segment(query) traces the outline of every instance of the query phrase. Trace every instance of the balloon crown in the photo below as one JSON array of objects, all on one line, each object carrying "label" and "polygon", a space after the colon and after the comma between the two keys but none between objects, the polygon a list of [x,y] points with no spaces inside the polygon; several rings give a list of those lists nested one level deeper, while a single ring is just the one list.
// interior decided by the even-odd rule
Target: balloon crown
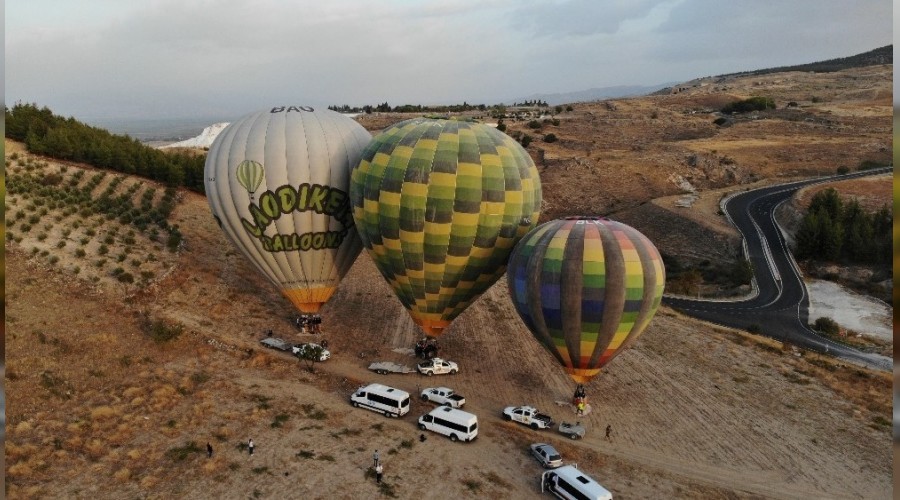
[{"label": "balloon crown", "polygon": [[566,220],[584,220],[603,221],[607,221],[612,220],[606,217],[598,216],[571,216],[563,218]]}]

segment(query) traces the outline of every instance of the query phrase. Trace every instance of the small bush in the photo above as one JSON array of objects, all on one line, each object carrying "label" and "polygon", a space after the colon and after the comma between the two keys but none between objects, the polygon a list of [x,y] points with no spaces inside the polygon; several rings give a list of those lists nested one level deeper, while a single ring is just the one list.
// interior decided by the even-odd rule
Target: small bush
[{"label": "small bush", "polygon": [[826,317],[820,317],[814,322],[813,328],[817,331],[832,336],[840,334],[840,327],[833,319]]},{"label": "small bush", "polygon": [[205,452],[193,441],[189,441],[184,446],[170,449],[166,451],[166,457],[175,461],[183,461],[192,454],[201,454]]},{"label": "small bush", "polygon": [[544,136],[543,140],[548,143],[552,143],[557,141],[558,140],[556,135],[552,133],[549,133]]},{"label": "small bush", "polygon": [[166,342],[175,339],[183,333],[183,326],[178,324],[170,324],[160,319],[152,319],[147,315],[143,315],[141,322],[141,327],[144,332],[149,335],[151,339],[158,343]]},{"label": "small bush", "polygon": [[728,114],[733,113],[742,113],[776,108],[774,101],[772,98],[758,96],[730,103],[722,108],[721,112]]}]

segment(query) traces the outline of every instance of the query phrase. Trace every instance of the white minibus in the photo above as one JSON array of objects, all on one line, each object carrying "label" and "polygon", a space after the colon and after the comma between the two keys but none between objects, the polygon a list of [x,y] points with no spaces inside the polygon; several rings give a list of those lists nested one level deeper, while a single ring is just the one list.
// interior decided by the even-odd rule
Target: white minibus
[{"label": "white minibus", "polygon": [[549,491],[559,498],[567,500],[611,500],[613,495],[596,481],[580,471],[575,466],[567,465],[543,473],[541,477],[541,491]]},{"label": "white minibus", "polygon": [[477,437],[478,431],[478,424],[476,415],[454,408],[444,406],[436,408],[418,419],[419,428],[423,430],[429,430],[449,437],[451,441],[472,441]]},{"label": "white minibus", "polygon": [[361,407],[382,413],[386,416],[398,417],[404,415],[409,412],[410,406],[410,396],[408,392],[380,384],[374,383],[367,386],[359,388],[350,398],[352,405],[356,407]]}]

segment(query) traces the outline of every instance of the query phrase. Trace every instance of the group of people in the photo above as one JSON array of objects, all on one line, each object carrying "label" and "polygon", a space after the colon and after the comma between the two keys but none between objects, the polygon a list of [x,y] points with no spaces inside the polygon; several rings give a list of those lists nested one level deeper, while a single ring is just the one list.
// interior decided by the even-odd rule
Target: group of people
[{"label": "group of people", "polygon": [[316,334],[320,333],[320,327],[322,320],[320,315],[316,314],[304,314],[306,313],[298,315],[295,321],[296,327],[303,333],[312,333]]},{"label": "group of people", "polygon": [[586,400],[585,391],[583,385],[579,384],[576,389],[573,399],[573,403],[576,409],[576,415],[584,415],[585,410],[586,406]]},{"label": "group of people", "polygon": [[436,357],[439,348],[435,339],[433,338],[423,338],[417,341],[414,349],[416,357],[424,359],[430,359]]},{"label": "group of people", "polygon": [[[576,388],[573,398],[573,403],[576,410],[576,415],[584,415],[585,410],[587,403],[585,390],[582,384],[579,384]],[[607,424],[605,431],[605,437],[608,441],[612,441],[611,436],[612,429],[610,424]]]}]

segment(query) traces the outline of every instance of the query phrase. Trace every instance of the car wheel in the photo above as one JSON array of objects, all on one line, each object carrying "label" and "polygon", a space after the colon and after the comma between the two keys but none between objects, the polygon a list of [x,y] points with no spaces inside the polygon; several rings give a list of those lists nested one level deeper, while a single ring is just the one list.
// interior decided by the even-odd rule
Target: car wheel
[{"label": "car wheel", "polygon": [[575,433],[571,433],[569,437],[573,440],[577,440],[579,437],[579,435]]},{"label": "car wheel", "polygon": [[452,407],[452,404],[448,402],[446,402],[441,406]]},{"label": "car wheel", "polygon": [[423,402],[427,402],[429,399],[427,395],[423,395],[422,394],[421,399]]},{"label": "car wheel", "polygon": [[534,430],[538,430],[538,424],[533,422],[533,423],[530,424],[530,427]]},{"label": "car wheel", "polygon": [[432,371],[428,371],[430,372],[426,372],[426,375],[430,377],[431,376],[435,373]]},{"label": "car wheel", "polygon": [[382,375],[385,375],[387,372],[384,370],[378,370],[377,374],[378,373]]},{"label": "car wheel", "polygon": [[360,406],[358,402],[353,402],[352,404],[354,407],[359,408]]},{"label": "car wheel", "polygon": [[452,375],[454,375],[458,373],[459,372],[455,369],[451,369],[449,373]]},{"label": "car wheel", "polygon": [[503,415],[503,419],[507,421],[509,421],[511,420],[511,416],[507,414],[504,413]]},{"label": "car wheel", "polygon": [[424,431],[425,429],[426,431],[426,427],[425,425],[420,423],[418,427],[419,427],[419,429]]},{"label": "car wheel", "polygon": [[456,442],[458,440],[458,436],[457,438],[456,434],[451,434],[449,437],[449,438],[452,442]]}]

